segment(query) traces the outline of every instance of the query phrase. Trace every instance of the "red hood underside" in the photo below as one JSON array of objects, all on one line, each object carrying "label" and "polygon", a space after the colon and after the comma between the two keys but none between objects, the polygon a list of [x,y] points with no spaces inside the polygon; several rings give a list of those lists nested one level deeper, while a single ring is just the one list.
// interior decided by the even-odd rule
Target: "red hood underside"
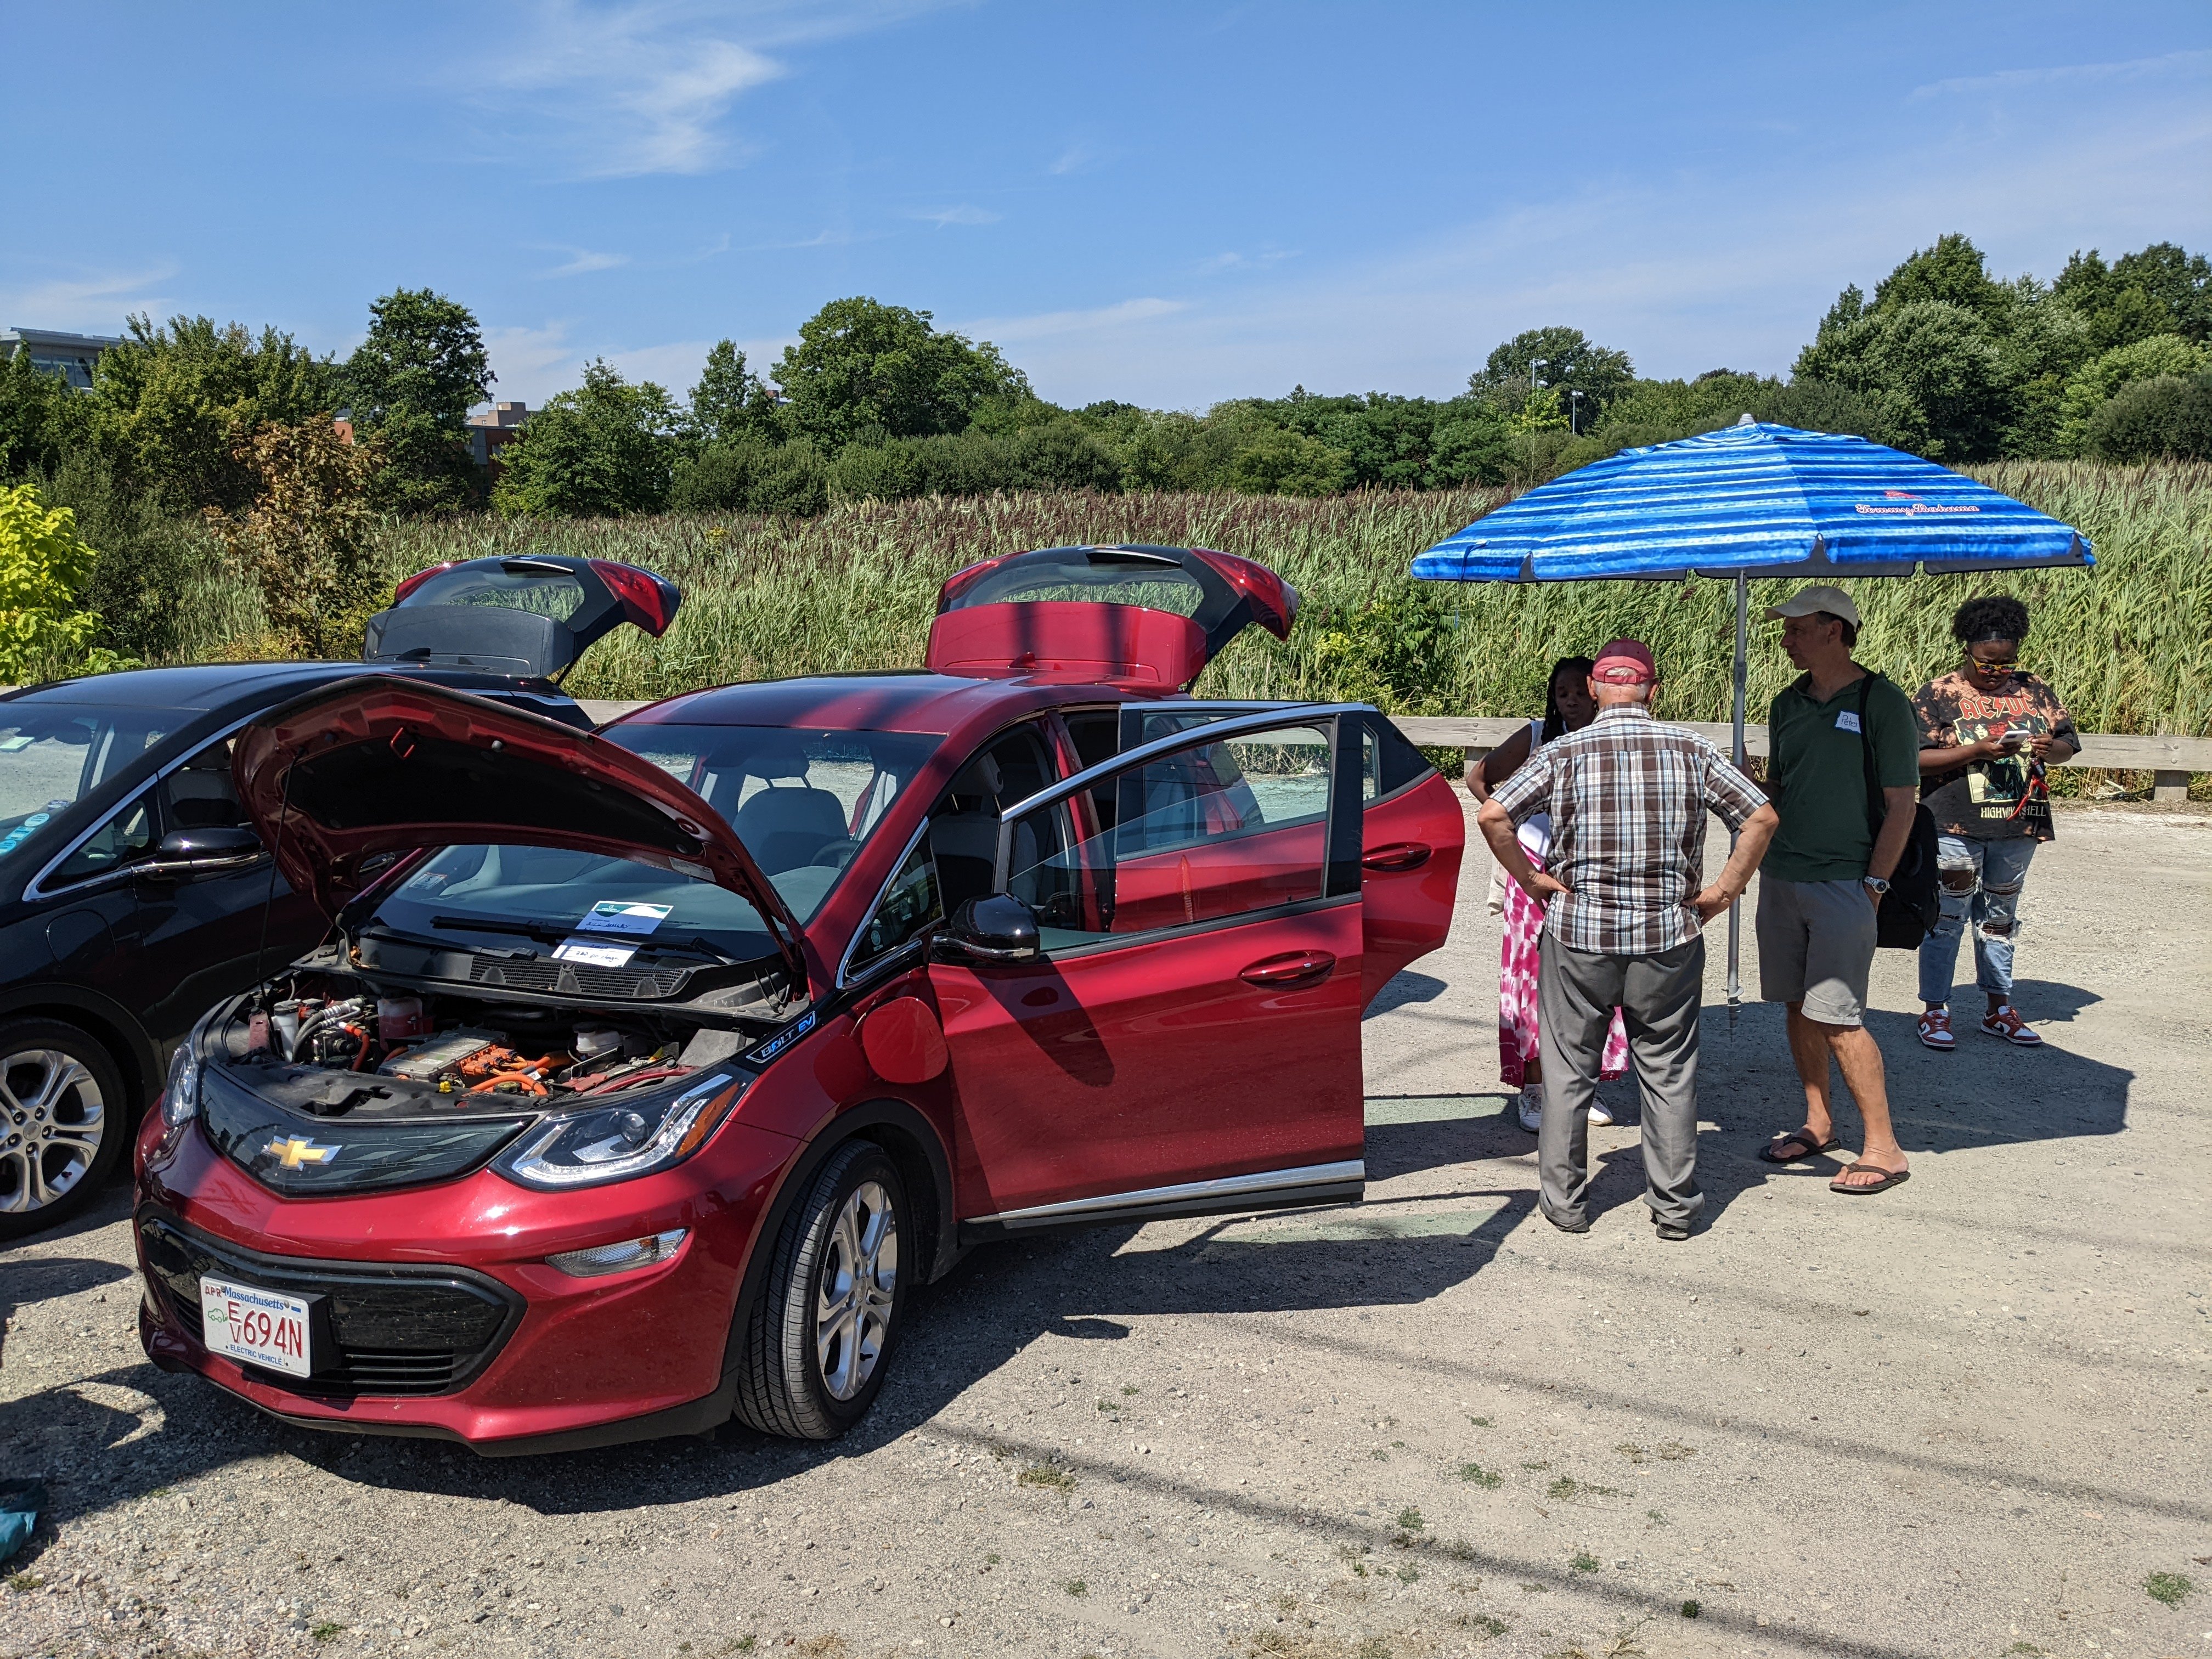
[{"label": "red hood underside", "polygon": [[531,844],[633,860],[722,886],[748,900],[777,936],[788,966],[804,978],[800,927],[732,830],[704,801],[655,765],[601,738],[480,698],[382,674],[338,682],[280,708],[240,732],[233,765],[240,797],[288,882],[332,917],[362,889],[362,864],[374,855],[451,845]]}]

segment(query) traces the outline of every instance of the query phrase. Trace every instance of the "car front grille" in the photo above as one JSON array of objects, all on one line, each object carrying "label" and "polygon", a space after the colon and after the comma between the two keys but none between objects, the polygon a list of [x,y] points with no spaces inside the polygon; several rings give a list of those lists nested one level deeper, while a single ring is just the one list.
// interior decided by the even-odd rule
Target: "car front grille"
[{"label": "car front grille", "polygon": [[209,1238],[150,1206],[137,1219],[144,1255],[156,1288],[176,1322],[196,1339],[203,1339],[199,1280],[204,1274],[310,1299],[314,1374],[307,1379],[246,1365],[254,1380],[308,1396],[417,1395],[447,1393],[465,1384],[490,1361],[519,1322],[524,1305],[520,1296],[483,1274],[453,1267],[418,1268],[270,1255]]},{"label": "car front grille", "polygon": [[595,967],[544,958],[534,961],[489,961],[477,956],[471,961],[470,979],[472,983],[532,991],[614,1000],[664,1000],[678,995],[692,970],[680,968],[654,972],[637,969]]}]

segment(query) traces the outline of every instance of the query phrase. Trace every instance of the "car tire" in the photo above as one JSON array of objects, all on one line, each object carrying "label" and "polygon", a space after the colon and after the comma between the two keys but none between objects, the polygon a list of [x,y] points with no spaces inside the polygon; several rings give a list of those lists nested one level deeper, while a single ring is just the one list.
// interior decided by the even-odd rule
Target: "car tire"
[{"label": "car tire", "polygon": [[899,1171],[882,1147],[858,1139],[839,1148],[811,1179],[805,1195],[787,1215],[775,1243],[773,1256],[747,1321],[736,1402],[736,1415],[758,1431],[799,1439],[825,1440],[842,1435],[864,1416],[883,1384],[901,1327],[908,1284],[899,1270],[899,1231],[911,1218]]},{"label": "car tire", "polygon": [[131,1136],[132,1122],[119,1069],[100,1042],[79,1028],[48,1019],[21,1019],[0,1023],[0,1240],[17,1238],[63,1223],[88,1206],[121,1159]]}]

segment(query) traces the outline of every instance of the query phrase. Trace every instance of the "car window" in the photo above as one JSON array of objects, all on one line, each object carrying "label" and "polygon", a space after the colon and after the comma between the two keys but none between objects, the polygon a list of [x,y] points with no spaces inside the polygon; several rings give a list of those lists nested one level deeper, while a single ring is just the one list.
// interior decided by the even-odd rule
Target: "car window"
[{"label": "car window", "polygon": [[186,759],[162,780],[160,788],[163,820],[169,829],[185,830],[243,826],[251,822],[236,793],[232,769],[233,743],[228,738],[205,747]]},{"label": "car window", "polygon": [[153,816],[150,811],[150,791],[133,799],[111,815],[57,867],[43,885],[54,890],[72,884],[148,860],[154,852]]},{"label": "car window", "polygon": [[0,705],[0,858],[13,854],[57,816],[101,786],[164,738],[175,717],[171,711],[136,708],[109,709],[94,706],[33,702]]},{"label": "car window", "polygon": [[1057,805],[1027,815],[1015,824],[1007,888],[1038,909],[1046,946],[1224,921],[1322,896],[1326,870],[1331,773],[1329,732],[1321,725],[1290,724],[1225,738],[1195,738],[1189,745],[1133,765],[1110,777],[1116,808],[1113,823],[1078,840],[1052,819]]},{"label": "car window", "polygon": [[584,604],[586,591],[574,574],[558,566],[532,567],[526,561],[508,561],[503,564],[471,563],[430,577],[409,592],[404,604],[410,608],[449,605],[479,605],[529,611],[563,623]]},{"label": "car window", "polygon": [[849,971],[860,972],[917,937],[942,919],[944,914],[935,867],[926,840],[919,842],[898,869],[855,943]]},{"label": "car window", "polygon": [[608,728],[602,735],[665,770],[702,797],[729,825],[799,920],[810,921],[895,801],[943,740],[937,735],[864,730],[808,730],[779,727],[624,724]]}]

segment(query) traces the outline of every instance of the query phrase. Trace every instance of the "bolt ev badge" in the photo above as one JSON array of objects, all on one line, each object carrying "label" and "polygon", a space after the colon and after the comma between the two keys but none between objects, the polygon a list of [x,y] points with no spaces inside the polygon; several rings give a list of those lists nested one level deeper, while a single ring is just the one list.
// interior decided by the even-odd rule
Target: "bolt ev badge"
[{"label": "bolt ev badge", "polygon": [[308,1138],[293,1136],[273,1140],[260,1150],[265,1155],[276,1158],[285,1170],[297,1170],[307,1164],[322,1165],[331,1162],[343,1148],[339,1146],[319,1146]]}]

